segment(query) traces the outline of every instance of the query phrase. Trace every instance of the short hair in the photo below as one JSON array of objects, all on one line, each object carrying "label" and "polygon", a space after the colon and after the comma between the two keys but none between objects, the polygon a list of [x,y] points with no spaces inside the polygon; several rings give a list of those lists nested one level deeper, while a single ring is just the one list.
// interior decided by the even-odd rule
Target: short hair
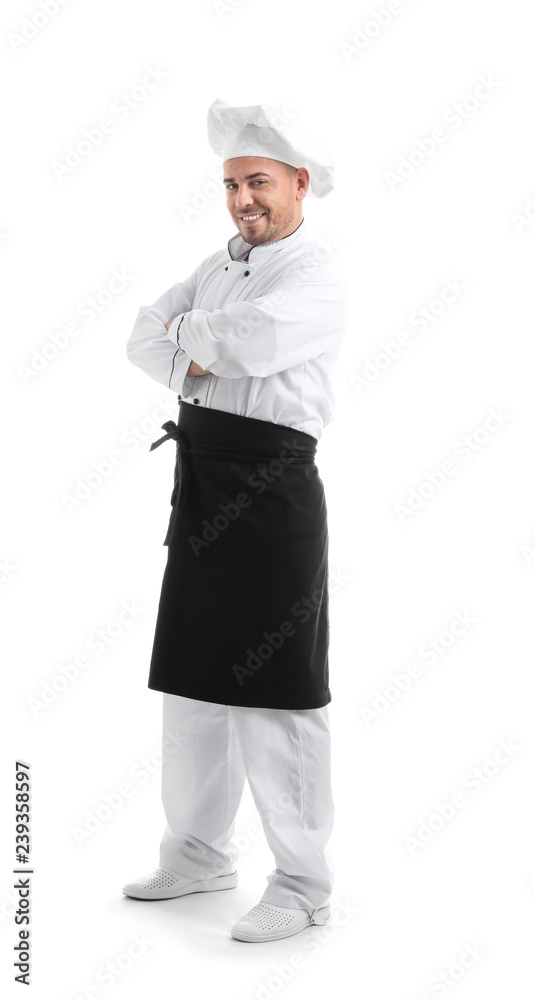
[{"label": "short hair", "polygon": [[293,178],[299,168],[294,167],[291,165],[282,161],[287,173],[291,179],[292,178]]}]

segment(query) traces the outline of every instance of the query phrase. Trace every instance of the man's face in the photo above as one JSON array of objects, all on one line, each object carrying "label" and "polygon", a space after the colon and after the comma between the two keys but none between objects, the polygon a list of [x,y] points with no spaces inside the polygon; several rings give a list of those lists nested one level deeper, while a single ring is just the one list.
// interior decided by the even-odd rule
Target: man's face
[{"label": "man's face", "polygon": [[[255,245],[269,243],[280,239],[294,231],[302,220],[302,200],[305,196],[309,185],[309,174],[306,168],[300,168],[293,175],[289,174],[282,162],[270,158],[251,156],[242,156],[226,160],[223,165],[227,207],[242,236],[247,242]],[[259,218],[248,221],[244,216],[254,216],[259,214]]]}]

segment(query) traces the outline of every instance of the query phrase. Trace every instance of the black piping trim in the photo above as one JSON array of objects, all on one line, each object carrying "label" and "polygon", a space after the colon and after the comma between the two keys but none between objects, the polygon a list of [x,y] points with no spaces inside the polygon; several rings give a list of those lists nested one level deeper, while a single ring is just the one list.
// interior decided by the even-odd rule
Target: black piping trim
[{"label": "black piping trim", "polygon": [[182,348],[180,347],[178,334],[182,323],[185,318],[185,312],[178,326],[177,335],[177,351],[174,353],[172,363],[171,371],[168,386],[170,389],[173,376],[175,359],[178,353]]},{"label": "black piping trim", "polygon": [[168,385],[169,388],[172,388],[171,385],[174,369],[174,364],[176,356],[178,353],[180,349],[177,349],[177,350],[173,356],[171,371],[171,372]]},{"label": "black piping trim", "polygon": [[[228,240],[227,247],[228,254],[231,260],[234,261],[238,260],[238,258],[233,257],[230,246],[234,239],[236,242],[239,236],[245,245],[249,246],[249,254],[254,245],[255,244],[250,244],[243,237],[239,231],[235,235]],[[304,215],[301,222],[292,233],[288,234],[279,240],[274,242],[283,242],[283,240],[291,236],[300,229],[303,224],[305,220]],[[237,247],[237,241],[236,244]]]},{"label": "black piping trim", "polygon": [[179,331],[182,324],[185,318],[186,313],[184,313],[178,327],[177,332],[177,345],[179,349],[181,349],[179,341]]}]

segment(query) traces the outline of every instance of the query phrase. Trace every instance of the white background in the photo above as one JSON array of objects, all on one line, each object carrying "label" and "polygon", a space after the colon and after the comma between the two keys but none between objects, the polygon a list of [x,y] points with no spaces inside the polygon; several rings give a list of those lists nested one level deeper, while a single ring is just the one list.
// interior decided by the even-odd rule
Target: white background
[{"label": "white background", "polygon": [[[366,1000],[408,1000],[437,996],[501,998],[531,994],[534,893],[532,782],[532,595],[534,584],[532,317],[534,185],[532,11],[527,1],[405,0],[381,24],[371,18],[387,4],[332,1],[313,8],[277,0],[223,4],[70,0],[47,18],[38,3],[8,1],[2,5],[2,188],[0,266],[3,282],[1,608],[3,631],[2,869],[0,873],[1,992],[19,996],[13,980],[14,761],[31,761],[33,784],[33,996],[43,998],[182,996],[231,1000],[326,996],[342,989]],[[241,848],[237,889],[146,905],[124,898],[121,885],[156,866],[164,818],[159,796],[160,695],[145,686],[163,568],[175,449],[148,450],[165,419],[177,417],[176,396],[127,362],[125,346],[138,311],[228,242],[235,229],[211,175],[223,172],[206,139],[206,111],[216,96],[234,104],[275,103],[330,149],[337,167],[336,190],[324,200],[306,199],[304,213],[314,233],[335,246],[332,261],[350,280],[350,318],[334,380],[337,410],[319,445],[318,463],[326,490],[330,525],[332,730],[336,813],[331,848],[336,874],[330,923],[276,943],[249,945],[230,939],[230,926],[260,899],[273,864],[248,787],[235,825]],[[114,128],[60,179],[54,166],[105,116]],[[71,511],[64,498],[117,450],[123,461]],[[133,794],[80,843],[74,832],[127,781]],[[89,323],[77,311],[106,287],[116,269],[130,276]],[[109,986],[99,976],[108,963],[122,964],[136,932],[151,943]],[[45,705],[42,693],[85,651],[90,663]],[[123,631],[113,628],[124,601],[142,609]],[[461,793],[464,801],[441,827],[437,809]],[[114,636],[99,656],[87,644],[99,628]],[[52,357],[53,338],[75,321],[78,329]],[[413,152],[440,127],[446,137],[426,154]],[[411,338],[391,361],[384,352],[404,330]],[[112,110],[121,94],[138,95],[126,116]],[[149,67],[164,76],[150,92],[139,90]],[[429,481],[448,460],[455,471],[434,488]],[[460,613],[472,620],[457,637],[448,628]],[[463,289],[445,306],[441,295],[447,281]],[[432,664],[421,647],[432,639],[440,651]],[[155,762],[146,782],[137,777],[143,759]],[[405,674],[410,686],[400,694],[391,677]],[[144,436],[133,450],[126,442],[140,425]],[[186,214],[207,184],[205,206]],[[430,310],[425,325],[412,321],[419,309]],[[465,967],[466,944],[480,956]],[[407,158],[407,177],[398,179],[400,157]],[[499,757],[499,740],[518,748]],[[411,843],[430,821],[426,842]],[[483,430],[492,410],[503,416]],[[482,767],[479,787],[468,777]],[[450,118],[457,102],[466,117]]]}]

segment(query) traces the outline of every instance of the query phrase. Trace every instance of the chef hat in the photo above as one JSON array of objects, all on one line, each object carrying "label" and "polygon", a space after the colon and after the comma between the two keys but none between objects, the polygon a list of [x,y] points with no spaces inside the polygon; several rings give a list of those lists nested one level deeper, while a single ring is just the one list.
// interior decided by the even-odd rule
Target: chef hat
[{"label": "chef hat", "polygon": [[294,167],[306,167],[310,177],[310,194],[319,198],[329,194],[333,187],[334,170],[331,155],[318,141],[296,127],[286,124],[283,113],[268,105],[256,105],[240,107],[232,106],[218,97],[210,106],[207,118],[209,142],[214,152],[222,157],[223,161],[240,156],[257,156],[270,158],[287,163]]}]

